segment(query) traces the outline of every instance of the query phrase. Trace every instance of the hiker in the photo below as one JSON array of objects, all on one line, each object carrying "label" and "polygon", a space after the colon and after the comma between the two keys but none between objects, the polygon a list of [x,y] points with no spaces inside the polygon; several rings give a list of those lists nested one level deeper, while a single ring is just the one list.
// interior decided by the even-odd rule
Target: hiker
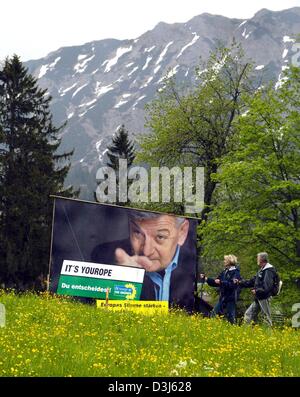
[{"label": "hiker", "polygon": [[216,279],[206,277],[204,274],[200,274],[200,279],[202,282],[206,281],[209,286],[215,287],[219,287],[219,299],[217,303],[213,309],[211,313],[211,317],[218,315],[223,315],[225,311],[227,320],[234,325],[236,318],[236,306],[238,291],[238,284],[232,280],[240,280],[240,271],[237,265],[237,257],[231,254],[224,256],[224,264],[225,268],[219,275]]},{"label": "hiker", "polygon": [[244,315],[244,319],[245,323],[249,323],[253,321],[256,323],[260,311],[263,313],[269,326],[272,326],[270,302],[271,296],[273,295],[274,277],[275,270],[273,266],[268,262],[268,256],[267,252],[257,253],[257,263],[260,268],[256,275],[252,279],[246,280],[235,280],[236,284],[243,288],[252,288],[251,291],[254,297],[254,301],[253,302],[246,311]]}]

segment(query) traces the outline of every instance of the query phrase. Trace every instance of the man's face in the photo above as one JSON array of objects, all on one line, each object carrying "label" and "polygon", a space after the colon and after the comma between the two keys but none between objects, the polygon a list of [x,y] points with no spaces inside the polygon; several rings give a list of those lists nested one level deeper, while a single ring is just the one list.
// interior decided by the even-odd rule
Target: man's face
[{"label": "man's face", "polygon": [[145,256],[152,261],[152,266],[151,271],[159,271],[164,269],[169,265],[175,254],[177,245],[183,246],[188,233],[189,223],[187,219],[179,226],[177,226],[175,217],[167,215],[163,215],[156,218],[130,222],[130,236],[131,244],[135,254],[141,256]]},{"label": "man's face", "polygon": [[257,263],[259,267],[263,267],[265,263],[264,262],[259,255],[258,257],[257,255]]}]

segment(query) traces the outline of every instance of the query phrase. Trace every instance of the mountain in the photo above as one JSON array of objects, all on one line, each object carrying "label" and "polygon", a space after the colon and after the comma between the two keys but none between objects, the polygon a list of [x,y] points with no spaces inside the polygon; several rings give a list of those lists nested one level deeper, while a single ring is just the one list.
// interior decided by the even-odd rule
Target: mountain
[{"label": "mountain", "polygon": [[67,182],[81,187],[81,198],[92,199],[96,184],[96,171],[105,160],[106,149],[114,133],[121,124],[125,124],[132,136],[144,132],[145,113],[144,106],[153,99],[162,84],[165,76],[176,75],[177,80],[191,82],[195,68],[199,63],[200,56],[205,61],[220,40],[226,45],[230,44],[233,37],[242,44],[246,54],[255,62],[257,71],[262,72],[267,80],[277,80],[280,74],[300,48],[300,44],[296,43],[296,37],[300,30],[300,6],[278,12],[262,9],[249,20],[233,19],[205,13],[195,17],[185,23],[168,24],[161,22],[153,29],[133,40],[104,39],[77,46],[60,48],[41,59],[26,62],[29,71],[39,79],[40,86],[47,88],[52,98],[52,110],[55,122],[58,126],[68,120],[62,136],[61,150],[75,149],[70,172]]}]

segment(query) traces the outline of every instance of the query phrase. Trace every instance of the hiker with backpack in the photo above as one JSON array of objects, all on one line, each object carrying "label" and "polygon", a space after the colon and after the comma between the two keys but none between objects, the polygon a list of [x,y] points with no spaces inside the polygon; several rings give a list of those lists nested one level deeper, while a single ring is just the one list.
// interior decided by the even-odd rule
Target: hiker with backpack
[{"label": "hiker with backpack", "polygon": [[217,303],[213,309],[211,313],[211,317],[218,315],[223,315],[225,314],[228,321],[233,324],[235,323],[236,311],[236,306],[238,291],[238,287],[233,280],[240,280],[240,272],[239,268],[237,264],[237,257],[234,255],[224,255],[224,270],[219,274],[217,278],[207,278],[204,274],[200,274],[200,281],[205,282],[210,286],[219,288],[219,299]]},{"label": "hiker with backpack", "polygon": [[268,256],[267,252],[257,253],[257,263],[260,268],[256,275],[252,279],[246,280],[233,280],[236,284],[243,288],[252,288],[251,290],[255,300],[253,302],[246,311],[244,315],[244,319],[245,323],[256,322],[260,310],[266,318],[268,325],[272,326],[271,311],[270,303],[271,297],[277,295],[279,292],[280,282],[279,277],[275,269],[268,261]]}]

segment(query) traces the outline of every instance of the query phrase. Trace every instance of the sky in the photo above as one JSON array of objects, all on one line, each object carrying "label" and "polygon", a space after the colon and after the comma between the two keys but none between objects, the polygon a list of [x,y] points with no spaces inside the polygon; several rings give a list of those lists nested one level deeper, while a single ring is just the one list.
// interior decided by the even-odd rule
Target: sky
[{"label": "sky", "polygon": [[134,39],[149,30],[153,29],[156,24],[162,21],[168,23],[185,22],[195,16],[206,12],[234,18],[248,19],[252,17],[258,10],[265,8],[275,11],[300,6],[300,0],[250,0],[246,1],[230,0],[104,0],[15,0],[7,1],[3,0],[1,4],[0,45],[0,60],[15,54],[19,55],[22,61],[41,58],[61,47],[79,45],[92,41],[108,38],[123,39]]}]

